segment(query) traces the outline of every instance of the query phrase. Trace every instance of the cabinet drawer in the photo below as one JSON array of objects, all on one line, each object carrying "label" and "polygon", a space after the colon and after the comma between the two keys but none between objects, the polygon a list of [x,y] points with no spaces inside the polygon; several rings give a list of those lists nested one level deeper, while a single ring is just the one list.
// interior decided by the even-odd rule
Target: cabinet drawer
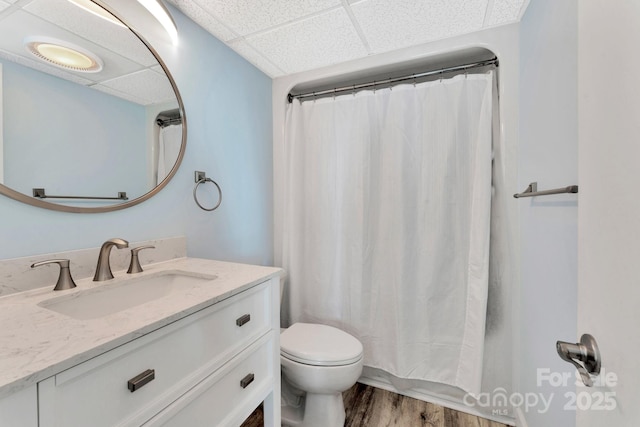
[{"label": "cabinet drawer", "polygon": [[247,417],[252,409],[258,406],[272,388],[273,376],[273,359],[274,355],[272,333],[261,339],[218,371],[211,375],[147,423],[143,427],[203,427],[240,425],[243,419]]},{"label": "cabinet drawer", "polygon": [[[225,363],[270,329],[270,315],[271,295],[268,283],[264,283],[174,323],[63,372],[39,384],[40,427],[93,426],[138,426],[157,413]],[[145,380],[140,381],[137,388],[128,386],[128,381],[148,370],[154,370],[155,378],[140,386]]]}]

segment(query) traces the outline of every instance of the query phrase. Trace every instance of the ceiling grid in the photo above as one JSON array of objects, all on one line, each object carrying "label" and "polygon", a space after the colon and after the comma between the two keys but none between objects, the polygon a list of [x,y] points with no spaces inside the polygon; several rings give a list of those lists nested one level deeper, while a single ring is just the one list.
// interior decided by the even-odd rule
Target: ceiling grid
[{"label": "ceiling grid", "polygon": [[529,0],[395,0],[391,2],[387,0],[167,0],[210,33],[221,40],[268,75],[274,77],[310,70],[372,55],[387,52],[519,21]]},{"label": "ceiling grid", "polygon": [[[170,3],[203,28],[272,78],[316,69],[429,42],[519,21],[530,0],[213,0],[163,0]],[[172,91],[170,83],[158,69],[155,59],[141,42],[132,43],[130,31],[98,18],[90,16],[67,0],[0,0],[0,58],[28,66],[47,73],[146,105],[165,102]],[[49,36],[83,46],[101,58],[106,65],[101,73],[80,75],[48,65],[28,54],[23,45],[25,36],[49,34]]]}]

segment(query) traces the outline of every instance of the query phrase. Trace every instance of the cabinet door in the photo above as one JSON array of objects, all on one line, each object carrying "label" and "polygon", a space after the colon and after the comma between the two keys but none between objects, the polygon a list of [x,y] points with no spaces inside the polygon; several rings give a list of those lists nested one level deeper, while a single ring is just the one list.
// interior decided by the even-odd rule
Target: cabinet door
[{"label": "cabinet door", "polygon": [[38,427],[38,422],[37,393],[35,384],[27,388],[0,399],[0,426],[5,427],[15,426],[18,427]]},{"label": "cabinet door", "polygon": [[145,424],[144,427],[185,427],[238,426],[273,390],[273,366],[275,354],[274,347],[274,332],[272,331],[251,346],[218,371],[211,375],[162,412]]}]

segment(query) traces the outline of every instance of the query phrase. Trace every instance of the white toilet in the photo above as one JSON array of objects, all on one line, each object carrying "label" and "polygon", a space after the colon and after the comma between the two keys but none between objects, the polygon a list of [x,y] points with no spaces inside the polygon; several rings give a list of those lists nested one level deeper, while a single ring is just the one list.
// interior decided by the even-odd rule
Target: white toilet
[{"label": "white toilet", "polygon": [[353,386],[362,373],[363,361],[363,347],[358,339],[339,329],[325,325],[301,323],[296,323],[281,333],[281,347],[280,356],[282,372],[282,425],[288,427],[343,427],[345,419],[345,412],[341,393]]}]

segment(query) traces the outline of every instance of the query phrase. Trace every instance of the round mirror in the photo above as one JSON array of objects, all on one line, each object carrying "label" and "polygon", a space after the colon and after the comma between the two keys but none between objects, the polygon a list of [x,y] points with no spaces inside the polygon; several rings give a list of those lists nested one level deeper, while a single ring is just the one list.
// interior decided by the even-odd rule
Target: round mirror
[{"label": "round mirror", "polygon": [[182,102],[173,79],[153,48],[138,34],[130,29],[117,18],[90,0],[31,0],[0,4],[0,193],[31,205],[67,212],[105,212],[133,206],[156,194],[174,175],[182,159],[186,140],[186,124]]}]

